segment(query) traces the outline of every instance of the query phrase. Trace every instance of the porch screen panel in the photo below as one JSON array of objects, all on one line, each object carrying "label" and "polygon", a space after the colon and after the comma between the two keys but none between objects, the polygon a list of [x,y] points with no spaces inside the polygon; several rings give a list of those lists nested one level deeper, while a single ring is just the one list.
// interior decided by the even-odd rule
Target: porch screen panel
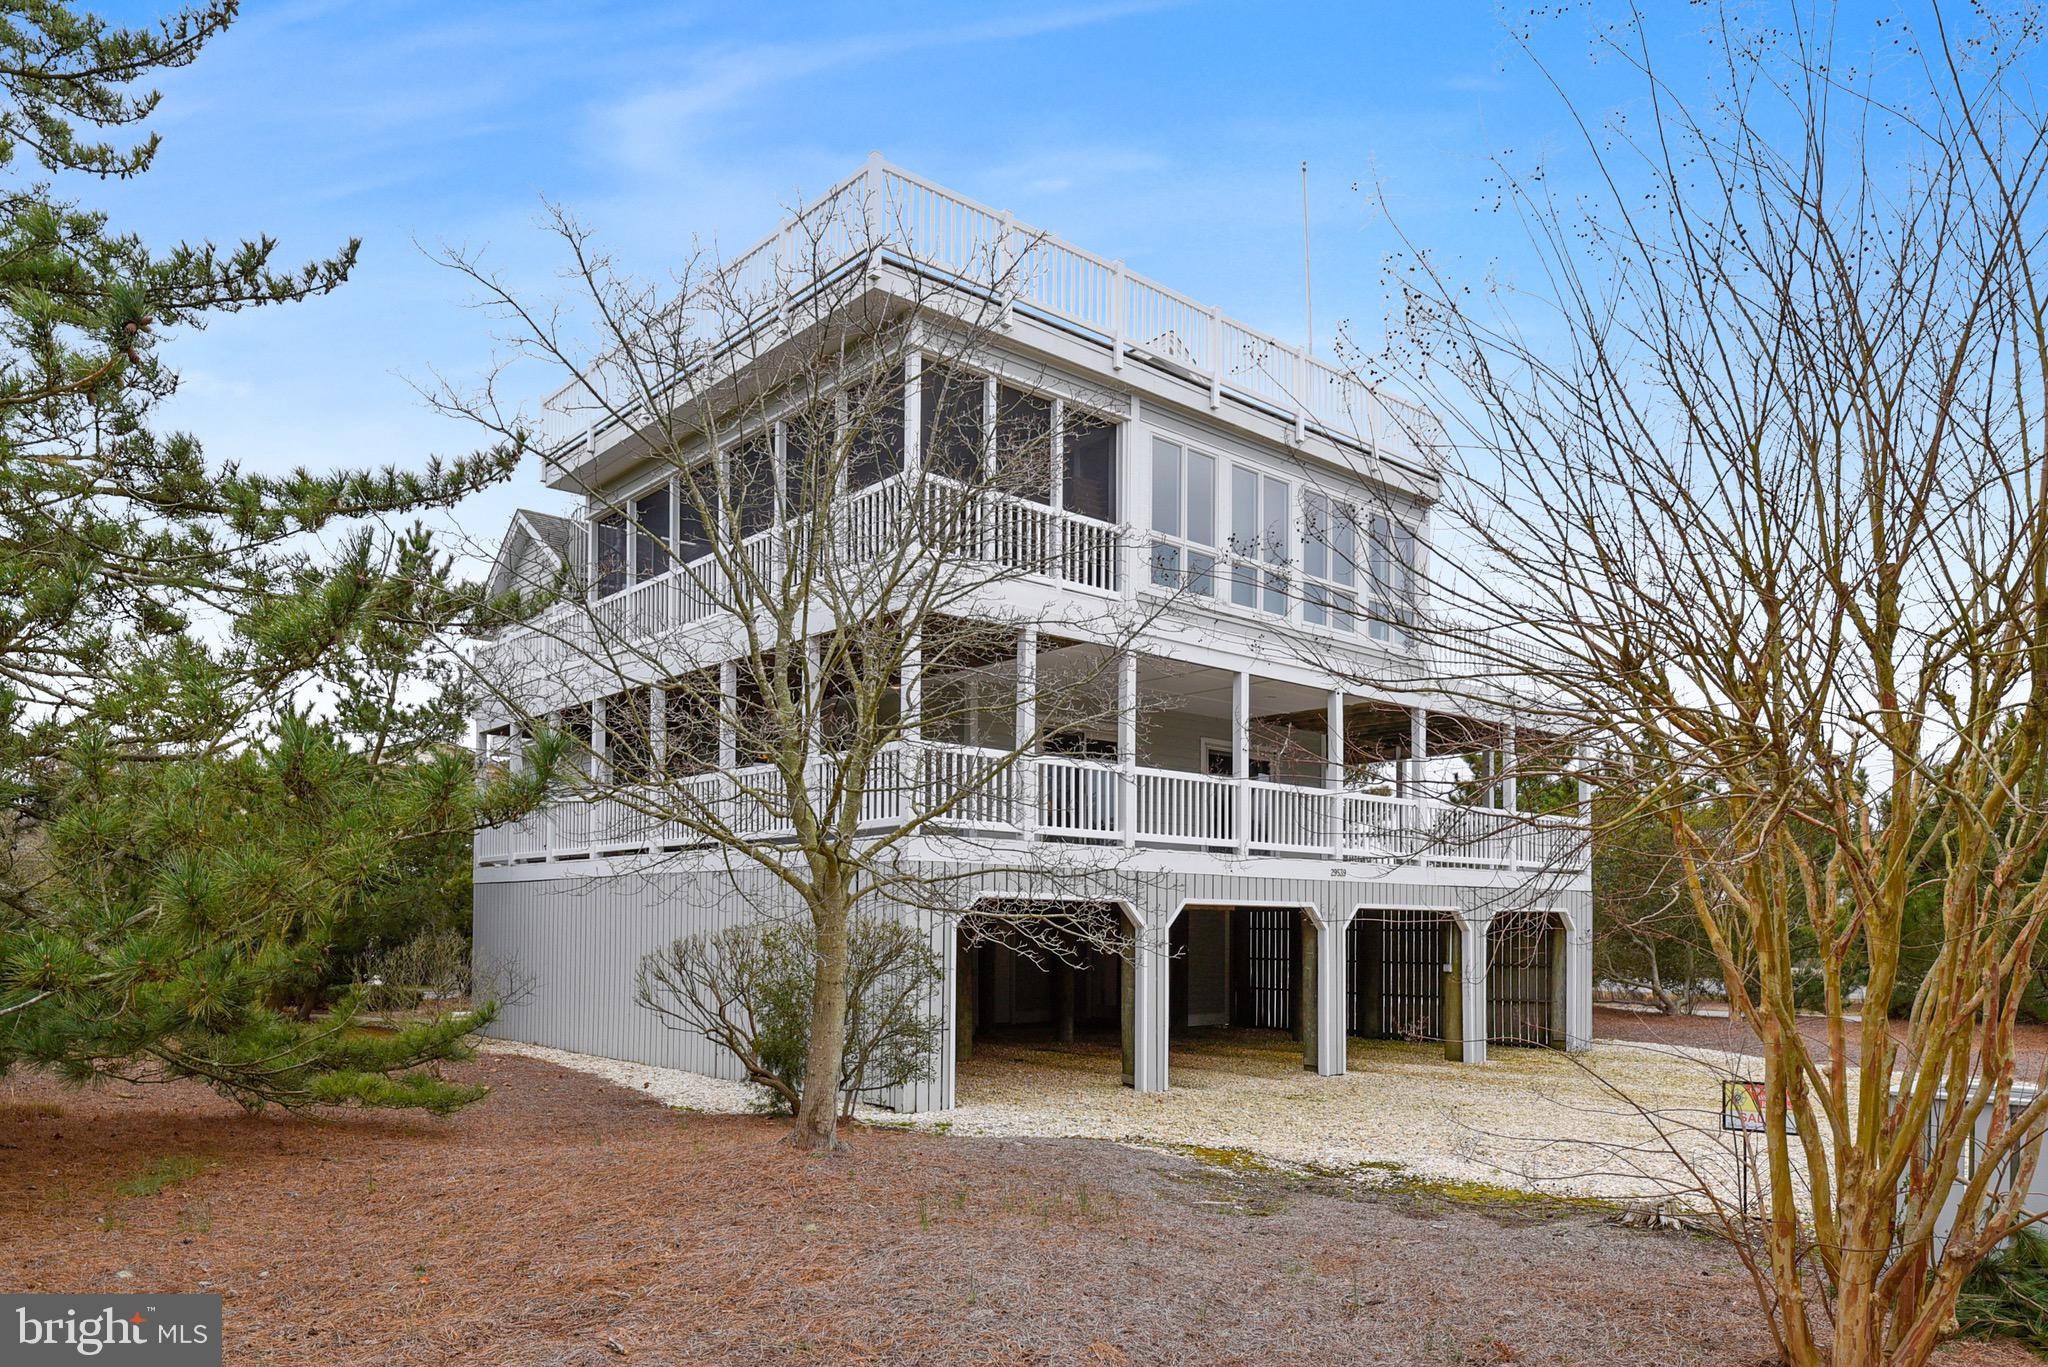
[{"label": "porch screen panel", "polygon": [[[1434,911],[1398,910],[1359,914],[1347,930],[1347,1032],[1379,1038],[1431,1040],[1442,1039],[1442,979],[1446,917]],[[1370,950],[1377,948],[1377,965]]]},{"label": "porch screen panel", "polygon": [[1487,995],[1487,1031],[1489,1043],[1549,1047],[1555,1043],[1557,1022],[1553,1020],[1552,976],[1554,967],[1551,930],[1554,918],[1539,912],[1506,912],[1496,915],[1488,931]]},{"label": "porch screen panel", "polygon": [[1232,997],[1232,1024],[1240,1027],[1291,1030],[1294,1023],[1294,967],[1299,951],[1299,913],[1291,909],[1238,908],[1233,915],[1233,935],[1238,941]]}]

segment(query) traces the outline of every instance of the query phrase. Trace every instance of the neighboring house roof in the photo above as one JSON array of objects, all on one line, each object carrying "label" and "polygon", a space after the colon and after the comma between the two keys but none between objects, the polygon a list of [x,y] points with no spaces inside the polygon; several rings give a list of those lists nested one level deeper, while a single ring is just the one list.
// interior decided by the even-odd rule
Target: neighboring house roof
[{"label": "neighboring house roof", "polygon": [[[487,589],[496,596],[520,588],[536,588],[551,578],[563,562],[580,571],[584,554],[582,525],[573,518],[527,509],[516,511],[495,557],[487,581]],[[523,575],[521,569],[537,561],[543,566],[538,583],[530,570]]]}]

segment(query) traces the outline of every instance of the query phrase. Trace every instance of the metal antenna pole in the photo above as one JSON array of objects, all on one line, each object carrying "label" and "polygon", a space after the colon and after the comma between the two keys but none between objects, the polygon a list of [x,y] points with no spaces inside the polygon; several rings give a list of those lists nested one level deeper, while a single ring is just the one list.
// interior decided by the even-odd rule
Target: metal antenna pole
[{"label": "metal antenna pole", "polygon": [[1301,164],[1304,241],[1304,269],[1305,301],[1307,321],[1307,350],[1312,354],[1314,350],[1314,336],[1312,290],[1312,278],[1310,255],[1308,193],[1308,164],[1305,159]]}]

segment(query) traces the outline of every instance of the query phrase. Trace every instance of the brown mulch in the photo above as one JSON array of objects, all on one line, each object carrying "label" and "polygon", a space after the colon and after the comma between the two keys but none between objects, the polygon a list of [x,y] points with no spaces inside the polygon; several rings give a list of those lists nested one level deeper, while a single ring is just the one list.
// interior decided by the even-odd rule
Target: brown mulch
[{"label": "brown mulch", "polygon": [[[221,1291],[229,1363],[437,1364],[930,1363],[1188,1364],[1757,1363],[1767,1355],[1746,1280],[1721,1247],[1698,1236],[1627,1231],[1600,1213],[1519,1203],[1490,1208],[1431,1196],[1394,1196],[1085,1141],[1002,1141],[857,1129],[844,1156],[810,1159],[781,1146],[773,1120],[680,1115],[595,1079],[517,1057],[489,1056],[463,1067],[495,1090],[452,1120],[379,1115],[249,1116],[193,1084],[80,1093],[36,1077],[0,1082],[0,1285],[14,1291]],[[1952,1348],[1946,1367],[1993,1367],[2032,1360],[2007,1344]],[[150,1195],[117,1190],[150,1173],[182,1177]]]},{"label": "brown mulch", "polygon": [[[1593,1028],[1595,1039],[1662,1044],[1706,1048],[1753,1055],[1761,1053],[1760,1041],[1745,1022],[1722,1015],[1670,1015],[1618,1007],[1595,1005]],[[2015,1027],[2015,1057],[2020,1077],[2033,1076],[2048,1059],[2048,1025],[2020,1024]],[[1800,1018],[1801,1034],[1824,1049],[1827,1042],[1825,1021],[1816,1015]],[[1858,1023],[1851,1021],[1845,1041],[1851,1063],[1860,1056]],[[1904,1039],[1905,1023],[1895,1020],[1889,1023],[1893,1038]]]}]

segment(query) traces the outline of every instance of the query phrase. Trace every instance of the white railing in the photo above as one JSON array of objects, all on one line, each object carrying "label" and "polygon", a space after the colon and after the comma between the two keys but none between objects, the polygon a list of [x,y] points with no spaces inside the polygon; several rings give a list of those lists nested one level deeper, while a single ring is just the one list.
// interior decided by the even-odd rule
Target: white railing
[{"label": "white railing", "polygon": [[[971,834],[1002,841],[1027,837],[1263,856],[1308,857],[1485,870],[1576,873],[1586,869],[1586,827],[1578,821],[1408,798],[1138,767],[1060,756],[1021,757],[974,747],[908,742],[888,747],[873,761],[857,796],[861,829],[879,834],[920,818],[929,834]],[[678,779],[672,791],[655,788],[570,797],[521,820],[477,832],[474,857],[480,865],[692,848],[708,839],[688,817],[693,809],[714,814],[737,838],[773,841],[792,834],[781,776],[768,765]],[[839,772],[832,761],[817,761],[806,781],[820,801]]]},{"label": "white railing", "polygon": [[[1212,405],[1224,397],[1278,414],[1296,423],[1432,470],[1440,468],[1441,427],[1427,410],[1359,381],[1350,373],[1099,257],[876,158],[719,271],[713,336],[738,336],[872,251],[920,272],[938,274],[1054,321],[1109,348],[1119,365],[1126,355],[1208,386]],[[545,402],[537,434],[543,453],[559,466],[577,443],[602,441],[639,418],[638,406],[618,397],[635,391],[601,362]]]},{"label": "white railing", "polygon": [[[1114,525],[1008,495],[983,492],[953,511],[965,525],[955,530],[916,525],[906,516],[910,476],[899,476],[839,500],[833,508],[837,539],[834,553],[850,566],[887,563],[889,557],[903,555],[906,536],[936,534],[994,567],[1107,593],[1120,591],[1124,530]],[[761,602],[762,592],[733,592],[716,562],[709,557],[642,581],[592,603],[558,602],[525,624],[479,645],[475,665],[495,687],[524,696],[526,685],[579,660],[594,660],[619,647],[642,645],[670,631],[710,617],[733,602]],[[787,538],[804,535],[805,523],[797,522],[758,534],[741,549],[751,572],[771,595],[785,569]]]}]

